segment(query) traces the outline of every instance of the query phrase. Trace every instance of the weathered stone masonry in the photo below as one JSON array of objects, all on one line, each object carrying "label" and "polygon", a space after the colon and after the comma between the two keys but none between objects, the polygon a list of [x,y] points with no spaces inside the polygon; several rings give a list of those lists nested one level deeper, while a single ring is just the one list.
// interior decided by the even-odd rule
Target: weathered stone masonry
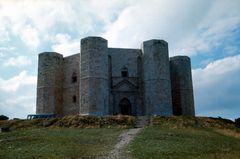
[{"label": "weathered stone masonry", "polygon": [[58,53],[50,52],[39,53],[37,94],[37,105],[36,114],[49,113],[53,113],[59,116],[72,115],[76,114],[85,115],[92,115],[97,116],[123,114],[126,115],[160,115],[166,116],[177,115],[186,115],[195,116],[191,68],[190,58],[186,56],[177,56],[169,58],[167,41],[161,40],[151,40],[143,42],[142,49],[134,49],[108,48],[107,41],[100,37],[88,37],[81,40],[81,49],[80,53],[71,56],[65,57]]}]

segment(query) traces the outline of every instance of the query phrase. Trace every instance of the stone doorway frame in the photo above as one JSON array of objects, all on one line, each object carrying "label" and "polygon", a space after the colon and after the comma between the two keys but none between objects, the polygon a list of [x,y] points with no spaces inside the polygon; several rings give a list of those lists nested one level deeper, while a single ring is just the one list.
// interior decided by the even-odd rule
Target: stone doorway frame
[{"label": "stone doorway frame", "polygon": [[130,100],[127,98],[125,97],[121,99],[119,103],[120,113],[120,114],[125,115],[132,115],[132,106]]}]

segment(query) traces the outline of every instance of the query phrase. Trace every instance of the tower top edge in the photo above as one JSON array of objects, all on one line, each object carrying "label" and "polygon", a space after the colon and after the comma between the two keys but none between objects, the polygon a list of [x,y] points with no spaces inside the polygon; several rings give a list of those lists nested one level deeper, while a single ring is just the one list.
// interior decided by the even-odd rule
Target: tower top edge
[{"label": "tower top edge", "polygon": [[148,45],[161,44],[168,45],[167,41],[160,39],[152,39],[150,40],[145,41],[144,40],[143,45]]},{"label": "tower top edge", "polygon": [[38,54],[40,55],[38,56],[59,56],[63,57],[63,55],[57,52],[42,52]]},{"label": "tower top edge", "polygon": [[84,38],[83,39],[82,37],[81,42],[84,41],[94,40],[103,41],[107,42],[107,40],[101,37],[97,36],[89,36]]},{"label": "tower top edge", "polygon": [[180,55],[176,56],[170,57],[170,61],[174,61],[183,60],[190,60],[190,57],[185,55]]}]

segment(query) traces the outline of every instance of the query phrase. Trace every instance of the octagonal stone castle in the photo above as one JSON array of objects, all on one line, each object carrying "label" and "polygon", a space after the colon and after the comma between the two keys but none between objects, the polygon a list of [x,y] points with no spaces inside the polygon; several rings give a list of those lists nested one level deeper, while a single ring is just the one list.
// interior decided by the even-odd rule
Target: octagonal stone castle
[{"label": "octagonal stone castle", "polygon": [[67,57],[55,52],[46,52],[39,54],[37,93],[37,101],[36,114],[54,113],[58,116],[73,115],[77,114],[84,115],[102,116],[109,115],[115,115],[119,114],[139,116],[146,115],[150,116],[155,115],[167,116],[176,115],[184,115],[195,116],[191,68],[190,58],[186,56],[176,56],[169,59],[168,44],[165,40],[151,40],[143,42],[141,49],[108,48],[107,40],[100,37],[87,37],[81,40],[81,52]]}]

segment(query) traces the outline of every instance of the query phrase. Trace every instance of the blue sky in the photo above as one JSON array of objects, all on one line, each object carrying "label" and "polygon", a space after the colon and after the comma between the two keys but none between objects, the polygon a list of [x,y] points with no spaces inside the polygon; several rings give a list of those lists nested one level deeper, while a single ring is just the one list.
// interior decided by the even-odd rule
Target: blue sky
[{"label": "blue sky", "polygon": [[36,97],[37,70],[38,54],[45,51],[55,51],[63,54],[66,56],[79,52],[80,39],[89,36],[102,36],[108,40],[109,47],[121,47],[140,48],[143,41],[151,39],[165,39],[169,44],[169,50],[170,56],[179,55],[187,55],[191,57],[196,115],[201,116],[220,116],[226,118],[234,119],[240,116],[240,10],[240,0],[234,0],[134,0],[47,0],[23,0],[19,1],[15,0],[0,0],[0,113],[12,117],[25,118],[27,114],[35,113]]}]

